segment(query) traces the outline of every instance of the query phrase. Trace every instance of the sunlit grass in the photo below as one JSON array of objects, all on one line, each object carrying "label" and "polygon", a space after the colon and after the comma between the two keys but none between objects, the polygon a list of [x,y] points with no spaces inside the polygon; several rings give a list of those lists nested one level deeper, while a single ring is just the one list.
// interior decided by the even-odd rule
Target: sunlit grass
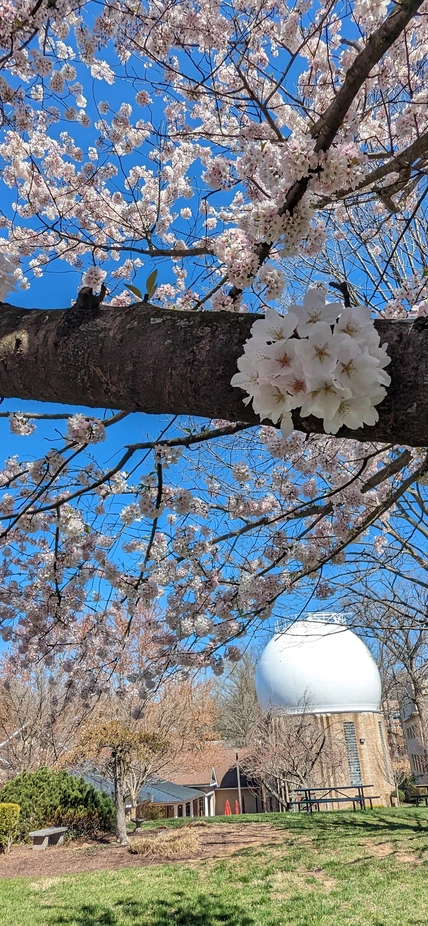
[{"label": "sunlit grass", "polygon": [[[398,809],[359,813],[323,813],[310,816],[294,814],[216,818],[213,822],[266,822],[284,829],[284,842],[269,842],[269,829],[262,845],[237,851],[231,856],[217,860],[211,859],[38,879],[12,879],[0,881],[1,926],[369,926],[426,926],[428,921],[428,813],[426,809]],[[179,826],[185,821],[171,821],[172,826]]]}]

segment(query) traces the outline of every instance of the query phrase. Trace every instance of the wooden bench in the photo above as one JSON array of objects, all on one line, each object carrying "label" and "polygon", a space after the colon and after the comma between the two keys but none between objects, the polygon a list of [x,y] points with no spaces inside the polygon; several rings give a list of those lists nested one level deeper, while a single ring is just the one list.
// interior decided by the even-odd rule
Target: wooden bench
[{"label": "wooden bench", "polygon": [[41,850],[46,848],[50,845],[62,845],[67,828],[68,827],[51,827],[30,832],[29,834],[33,839],[33,849]]}]

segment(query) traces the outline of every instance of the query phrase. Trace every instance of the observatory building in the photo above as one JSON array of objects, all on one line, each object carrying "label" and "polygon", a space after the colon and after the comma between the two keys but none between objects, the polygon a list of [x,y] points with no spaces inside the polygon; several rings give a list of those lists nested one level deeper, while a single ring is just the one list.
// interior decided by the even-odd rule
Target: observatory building
[{"label": "observatory building", "polygon": [[363,641],[346,626],[341,615],[316,612],[282,630],[278,630],[261,655],[256,674],[256,691],[261,708],[279,723],[287,723],[286,718],[295,715],[312,717],[311,723],[325,733],[325,747],[312,774],[311,786],[345,786],[372,785],[367,794],[377,798],[373,803],[389,805],[393,784],[386,732],[381,711],[381,682],[377,665]]}]

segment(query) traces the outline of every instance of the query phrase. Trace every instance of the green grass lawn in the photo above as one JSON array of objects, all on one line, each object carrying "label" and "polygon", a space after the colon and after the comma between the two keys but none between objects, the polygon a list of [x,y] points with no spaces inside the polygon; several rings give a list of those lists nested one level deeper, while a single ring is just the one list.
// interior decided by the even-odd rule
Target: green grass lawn
[{"label": "green grass lawn", "polygon": [[203,860],[143,868],[103,871],[34,880],[18,878],[0,881],[0,921],[3,926],[348,926],[428,926],[428,813],[426,809],[401,809],[361,813],[341,812],[320,813],[309,816],[295,814],[216,818],[213,822],[269,822],[284,829],[284,841],[243,850],[219,861]]}]

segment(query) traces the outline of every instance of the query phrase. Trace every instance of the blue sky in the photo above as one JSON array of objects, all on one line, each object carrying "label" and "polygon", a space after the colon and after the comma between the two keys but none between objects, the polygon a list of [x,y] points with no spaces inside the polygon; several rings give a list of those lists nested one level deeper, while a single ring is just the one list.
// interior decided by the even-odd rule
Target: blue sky
[{"label": "blue sky", "polygon": [[[66,308],[75,300],[82,276],[63,262],[54,262],[49,267],[44,277],[33,282],[30,290],[11,294],[9,302],[25,307]],[[107,455],[110,462],[114,461],[126,443],[155,439],[168,423],[168,417],[134,414],[114,427],[114,435],[109,441],[108,454],[103,443],[94,450],[95,457],[105,463]],[[117,70],[122,79],[110,86],[103,82],[94,81],[92,86],[83,88],[88,100],[88,113],[92,120],[98,119],[97,104],[102,100],[108,100],[113,110],[118,109],[122,101],[131,101],[135,115],[139,108],[134,102],[135,92],[145,87],[144,78],[136,72],[132,74],[133,60],[126,71],[120,66]],[[36,434],[29,438],[23,438],[11,434],[6,420],[0,420],[1,454],[3,458],[16,454],[21,458],[41,457],[56,444],[52,422],[38,422]],[[62,413],[68,409],[63,406],[8,400],[0,404],[0,412],[15,411]],[[152,261],[147,258],[134,283],[144,290],[144,281],[155,265],[159,267],[158,283],[168,282],[173,279],[171,261]],[[59,132],[67,128],[83,149],[93,144],[94,129],[83,130],[76,122],[66,124],[62,123],[52,131]],[[307,606],[316,610],[328,609],[329,603],[315,600],[308,604],[299,593],[285,598],[290,615]],[[152,119],[155,123],[160,120],[163,104],[161,98],[157,98],[150,109],[141,109],[141,118]],[[150,145],[148,144],[125,159],[127,169],[137,162],[144,162],[151,166],[148,156]],[[15,194],[9,190],[3,202],[3,208],[10,208]],[[183,200],[177,204],[177,210],[183,205],[193,206],[192,202]],[[106,262],[103,269],[116,268],[119,264]],[[78,77],[83,83],[83,72],[77,61]],[[273,620],[264,625],[263,634],[273,625]],[[297,64],[290,74],[293,81],[297,73]],[[58,430],[65,430],[65,422],[58,422]],[[71,412],[88,410],[72,407]],[[90,410],[89,414],[97,414],[96,410]],[[229,194],[224,194],[225,201]]]}]

